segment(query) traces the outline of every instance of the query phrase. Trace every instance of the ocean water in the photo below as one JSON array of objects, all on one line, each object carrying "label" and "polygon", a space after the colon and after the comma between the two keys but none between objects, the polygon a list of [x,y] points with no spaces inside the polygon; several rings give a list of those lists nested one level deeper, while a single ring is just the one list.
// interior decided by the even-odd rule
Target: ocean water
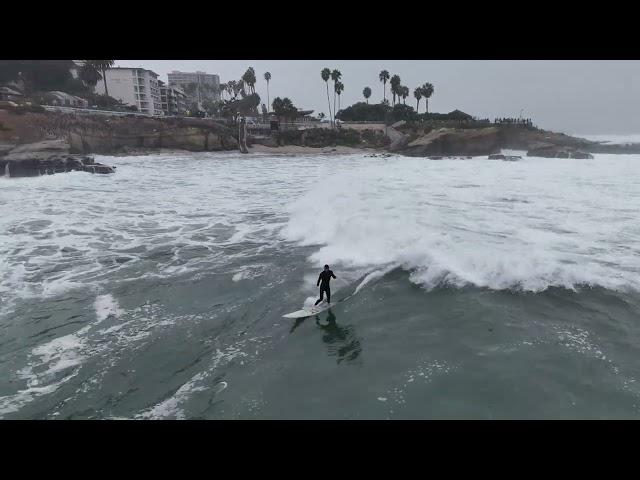
[{"label": "ocean water", "polygon": [[[106,176],[78,172],[33,178],[0,178],[0,419],[383,419],[640,418],[640,155],[597,155],[594,160],[524,158],[518,162],[489,161],[485,158],[432,161],[405,157],[369,158],[362,156],[278,156],[201,153],[177,156],[101,157],[96,160],[117,166],[117,174]],[[314,317],[292,321],[281,317],[315,301],[317,275],[328,262],[338,278],[332,281],[333,308]]]},{"label": "ocean water", "polygon": [[571,134],[576,137],[608,144],[622,145],[629,144],[640,143],[640,134],[626,134],[622,135],[608,134]]}]

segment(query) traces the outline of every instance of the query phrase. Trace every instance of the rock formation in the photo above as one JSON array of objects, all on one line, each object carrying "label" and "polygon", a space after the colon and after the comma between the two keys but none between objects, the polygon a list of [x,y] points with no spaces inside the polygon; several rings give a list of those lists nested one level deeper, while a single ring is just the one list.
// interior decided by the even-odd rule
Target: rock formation
[{"label": "rock formation", "polygon": [[102,164],[96,163],[91,156],[69,154],[69,145],[61,140],[53,140],[21,145],[5,152],[0,158],[0,171],[7,177],[15,177],[34,176],[75,171],[82,171],[101,174],[114,173],[116,168]]}]

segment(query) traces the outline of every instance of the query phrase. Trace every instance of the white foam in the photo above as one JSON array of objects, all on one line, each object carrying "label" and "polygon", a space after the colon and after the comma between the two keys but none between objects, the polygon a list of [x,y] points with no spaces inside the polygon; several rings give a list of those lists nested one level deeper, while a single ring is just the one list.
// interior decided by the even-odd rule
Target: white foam
[{"label": "white foam", "polygon": [[248,280],[256,278],[262,276],[266,267],[265,265],[250,265],[241,267],[241,269],[232,276],[232,282],[238,282],[242,280]]},{"label": "white foam", "polygon": [[[86,341],[82,336],[87,331],[85,327],[76,333],[56,338],[31,350],[29,364],[16,373],[18,378],[26,380],[26,388],[20,390],[14,394],[0,397],[0,419],[7,414],[16,412],[38,397],[54,393],[64,384],[77,375],[80,366],[87,357],[86,350]],[[60,379],[58,374],[66,371],[70,371]]]},{"label": "white foam", "polygon": [[100,295],[96,298],[94,303],[94,307],[98,321],[102,321],[111,316],[117,317],[123,314],[125,312],[119,308],[119,305],[117,301],[113,296],[109,294],[104,295]]},{"label": "white foam", "polygon": [[397,265],[411,272],[410,280],[427,288],[444,285],[540,291],[555,285],[572,289],[585,284],[615,289],[640,289],[640,227],[633,212],[640,210],[640,159],[628,156],[598,155],[594,161],[528,158],[526,162],[451,161],[429,162],[412,159],[354,169],[318,186],[289,206],[290,220],[281,233],[285,239],[318,248],[310,257],[311,262],[338,264],[343,268],[368,269]]},{"label": "white foam", "polygon": [[10,310],[16,300],[56,296],[75,289],[99,288],[103,282],[133,280],[142,276],[172,277],[217,269],[236,257],[256,254],[240,250],[221,252],[220,248],[244,242],[253,242],[261,247],[272,244],[278,229],[286,222],[284,206],[317,178],[323,167],[314,159],[304,159],[292,169],[290,158],[252,158],[239,161],[237,155],[204,153],[180,157],[168,155],[141,157],[102,157],[96,159],[118,167],[118,176],[96,176],[83,173],[12,179],[3,183],[0,196],[0,300],[2,304],[0,314]]},{"label": "white foam", "polygon": [[390,272],[396,266],[392,266],[385,269],[377,270],[368,274],[355,289],[354,294],[356,294],[369,283],[384,276],[386,274]]},{"label": "white foam", "polygon": [[[189,380],[178,388],[175,394],[134,416],[139,419],[183,419],[188,418],[183,405],[197,392],[208,392],[213,395],[217,395],[228,387],[228,383],[224,381],[217,382],[213,387],[207,386],[207,381],[220,367],[228,364],[237,358],[246,360],[251,358],[250,350],[246,348],[251,341],[251,346],[255,346],[255,356],[259,355],[262,339],[257,337],[247,340],[242,340],[221,350],[219,349],[215,352],[207,369],[197,373]],[[240,362],[242,366],[245,362]]]},{"label": "white foam", "polygon": [[[489,162],[484,158],[431,162],[413,158],[375,159],[356,155],[325,158],[298,156],[293,159],[264,156],[240,160],[233,154],[195,154],[182,157],[163,156],[106,158],[99,160],[118,166],[118,176],[58,175],[7,181],[0,192],[0,315],[6,314],[17,300],[56,296],[71,290],[92,288],[98,291],[106,285],[146,278],[173,278],[179,275],[197,275],[233,263],[233,282],[254,277],[260,270],[237,270],[238,259],[248,263],[271,247],[287,251],[290,242],[317,247],[309,260],[317,264],[332,263],[351,276],[398,265],[412,272],[411,280],[428,288],[440,284],[486,286],[490,288],[522,288],[535,291],[555,285],[571,288],[584,283],[615,288],[638,288],[639,236],[635,214],[640,208],[640,156],[597,155],[593,160],[523,158],[521,162]],[[252,245],[246,248],[234,248],[239,244]]]}]

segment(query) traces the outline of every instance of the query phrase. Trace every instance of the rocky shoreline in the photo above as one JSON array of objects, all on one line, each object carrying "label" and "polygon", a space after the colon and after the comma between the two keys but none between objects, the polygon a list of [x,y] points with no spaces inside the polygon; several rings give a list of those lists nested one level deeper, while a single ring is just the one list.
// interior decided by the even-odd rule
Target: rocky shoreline
[{"label": "rocky shoreline", "polygon": [[62,140],[53,140],[22,145],[9,149],[5,147],[0,150],[0,174],[6,178],[17,177],[26,177],[46,175],[76,171],[81,171],[96,174],[106,174],[115,173],[115,167],[97,163],[92,156],[70,154],[68,144]]},{"label": "rocky shoreline", "polygon": [[392,150],[407,156],[423,157],[440,156],[470,156],[499,155],[502,149],[527,151],[527,155],[548,158],[567,158],[586,159],[593,158],[593,153],[632,154],[640,154],[640,144],[618,145],[605,144],[563,134],[531,128],[521,128],[493,126],[485,128],[465,129],[441,128],[424,133],[409,129],[400,132],[405,136],[405,142],[399,142],[399,147]]},{"label": "rocky shoreline", "polygon": [[[238,141],[233,129],[210,120],[183,118],[142,118],[86,116],[51,113],[30,113],[16,116],[0,109],[0,118],[3,128],[0,132],[0,176],[32,176],[74,171],[106,174],[115,172],[115,167],[95,163],[91,154],[123,156],[209,151],[238,151]],[[290,155],[309,154],[389,153],[435,160],[449,158],[465,159],[474,156],[486,156],[490,160],[518,161],[520,157],[501,154],[502,149],[524,150],[529,157],[591,159],[594,153],[640,154],[640,144],[611,145],[533,128],[519,128],[496,125],[483,128],[444,128],[425,130],[420,125],[399,123],[392,126],[378,125],[365,128],[351,128],[347,125],[337,130],[315,128],[299,131],[284,131],[273,137],[249,137],[249,152]]]},{"label": "rocky shoreline", "polygon": [[81,171],[103,174],[114,173],[116,168],[94,162],[92,154],[115,155],[142,155],[161,152],[196,151],[230,151],[238,149],[238,143],[231,129],[212,121],[187,118],[165,118],[114,117],[95,115],[77,115],[64,113],[42,112],[17,113],[0,109],[0,177],[34,176],[74,171]]}]

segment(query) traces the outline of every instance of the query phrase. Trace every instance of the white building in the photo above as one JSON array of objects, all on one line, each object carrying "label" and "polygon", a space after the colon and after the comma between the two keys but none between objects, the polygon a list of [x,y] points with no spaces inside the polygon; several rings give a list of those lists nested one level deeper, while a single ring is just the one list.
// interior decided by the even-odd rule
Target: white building
[{"label": "white building", "polygon": [[158,79],[161,101],[161,105],[165,115],[184,115],[188,109],[187,97],[183,90],[177,86],[168,86]]},{"label": "white building", "polygon": [[[158,76],[155,72],[141,68],[132,68],[114,67],[105,71],[106,80],[109,96],[119,100],[126,104],[136,106],[139,112],[154,115],[163,115],[159,88],[157,80]],[[95,87],[95,92],[99,94],[105,93],[103,81],[99,81]]]},{"label": "white building", "polygon": [[[169,86],[176,86],[181,87],[186,94],[189,102],[198,104],[201,108],[203,100],[208,100],[216,102],[220,100],[220,83],[219,76],[214,74],[209,74],[200,71],[192,72],[171,71],[168,75],[168,80]],[[196,87],[192,88],[192,83]]]}]

